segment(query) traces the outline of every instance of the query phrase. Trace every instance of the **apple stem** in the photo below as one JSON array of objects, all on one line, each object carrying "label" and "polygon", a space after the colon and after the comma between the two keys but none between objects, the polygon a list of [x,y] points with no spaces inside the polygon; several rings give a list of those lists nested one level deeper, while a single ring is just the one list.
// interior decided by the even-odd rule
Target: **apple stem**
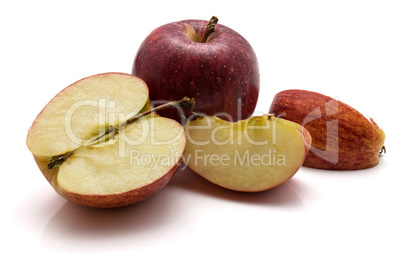
[{"label": "apple stem", "polygon": [[386,148],[387,147],[383,146],[382,147],[379,154],[381,155],[382,154],[386,154]]},{"label": "apple stem", "polygon": [[151,113],[161,110],[174,107],[175,108],[179,107],[192,111],[195,105],[195,101],[193,97],[192,99],[185,97],[179,101],[175,101],[164,104],[151,109],[145,112],[136,115],[122,123],[118,126],[118,130],[122,129],[129,124]]},{"label": "apple stem", "polygon": [[[52,156],[50,161],[48,165],[48,169],[50,170],[55,167],[60,165],[76,151],[84,147],[98,144],[102,142],[105,142],[113,138],[118,134],[120,130],[124,129],[126,126],[147,115],[157,111],[173,107],[180,107],[190,111],[194,110],[195,102],[194,98],[191,99],[187,97],[180,100],[167,103],[156,107],[142,113],[140,113],[130,118],[124,122],[116,126],[112,126],[106,131],[97,137],[88,141],[88,142],[73,150],[63,154]],[[104,137],[105,139],[101,141]]]},{"label": "apple stem", "polygon": [[47,167],[48,167],[49,171],[50,170],[54,167],[61,165],[64,161],[74,153],[77,149],[82,148],[80,147],[78,148],[74,150],[61,155],[53,156],[50,161]]},{"label": "apple stem", "polygon": [[214,32],[216,26],[219,20],[218,19],[216,16],[212,16],[212,17],[209,22],[201,40],[201,43],[206,43],[208,38],[210,34]]}]

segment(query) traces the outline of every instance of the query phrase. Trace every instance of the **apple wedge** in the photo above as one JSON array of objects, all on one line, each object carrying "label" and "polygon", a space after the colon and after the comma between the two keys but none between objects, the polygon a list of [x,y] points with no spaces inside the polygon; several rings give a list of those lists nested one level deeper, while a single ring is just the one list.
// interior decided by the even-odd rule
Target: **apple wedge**
[{"label": "apple wedge", "polygon": [[303,166],[314,168],[332,170],[356,170],[370,168],[375,166],[380,162],[379,153],[384,150],[385,135],[383,131],[372,118],[368,118],[352,107],[340,101],[319,93],[305,90],[286,90],[276,94],[271,105],[269,112],[274,115],[297,123],[304,126],[309,132],[312,138],[312,145]]},{"label": "apple wedge", "polygon": [[[67,87],[53,98],[37,117],[28,132],[26,143],[41,171],[52,186],[62,197],[77,204],[94,207],[116,207],[128,205],[143,200],[159,191],[168,183],[180,164],[186,141],[183,127],[177,121],[151,114],[154,110],[144,111],[148,106],[148,88],[142,80],[129,74],[119,73],[105,73],[85,78]],[[180,102],[170,104],[170,106],[181,106]]]},{"label": "apple wedge", "polygon": [[295,123],[268,115],[263,115],[236,122],[228,122],[217,117],[199,116],[187,122],[185,128],[187,139],[187,144],[184,156],[184,160],[191,170],[215,184],[228,189],[245,192],[256,192],[266,190],[276,186],[290,179],[300,168],[309,150],[311,139],[307,130]]}]

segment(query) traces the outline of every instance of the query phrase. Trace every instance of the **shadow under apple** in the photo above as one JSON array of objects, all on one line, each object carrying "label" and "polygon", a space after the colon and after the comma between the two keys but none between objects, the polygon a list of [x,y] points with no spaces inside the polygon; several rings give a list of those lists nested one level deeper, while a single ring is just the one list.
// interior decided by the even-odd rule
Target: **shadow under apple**
[{"label": "shadow under apple", "polygon": [[[299,180],[291,179],[283,184],[267,191],[256,193],[244,193],[228,190],[215,185],[202,178],[187,168],[180,167],[170,183],[157,194],[141,202],[129,206],[118,208],[102,209],[86,207],[67,202],[62,206],[50,220],[45,229],[42,236],[42,246],[49,249],[71,253],[84,253],[90,251],[107,251],[112,248],[118,247],[124,250],[133,250],[145,247],[150,244],[165,242],[170,238],[177,238],[181,235],[186,236],[188,229],[193,225],[190,220],[195,220],[191,207],[183,207],[189,204],[188,198],[182,198],[190,192],[196,194],[208,196],[213,199],[270,207],[300,211],[304,211],[304,205],[296,190],[305,187]],[[181,226],[181,232],[177,232],[177,225]]]},{"label": "shadow under apple", "polygon": [[275,206],[281,207],[304,208],[303,202],[298,194],[294,189],[300,188],[301,181],[293,178],[278,186],[265,191],[252,193],[232,191],[233,190],[226,189],[212,183],[198,175],[190,169],[182,165],[178,170],[169,185],[169,187],[175,187],[221,199],[237,202],[247,203],[256,205]]},{"label": "shadow under apple", "polygon": [[[42,246],[54,250],[61,250],[65,252],[105,251],[111,248],[121,247],[123,249],[134,249],[150,242],[161,242],[160,235],[169,229],[169,222],[180,220],[177,215],[179,215],[179,204],[178,200],[173,200],[176,196],[172,193],[163,189],[160,193],[141,202],[129,206],[117,208],[103,209],[86,207],[67,202],[60,208],[47,225],[42,236]],[[120,244],[126,244],[126,246]]]}]

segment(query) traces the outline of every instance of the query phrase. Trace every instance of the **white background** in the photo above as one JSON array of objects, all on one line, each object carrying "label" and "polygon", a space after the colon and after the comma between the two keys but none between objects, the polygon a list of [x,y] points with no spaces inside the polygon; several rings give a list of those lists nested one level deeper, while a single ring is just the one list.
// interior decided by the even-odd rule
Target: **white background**
[{"label": "white background", "polygon": [[[78,263],[88,259],[99,262],[110,261],[154,262],[167,260],[174,262],[228,262],[362,262],[401,262],[402,211],[401,143],[399,138],[401,133],[402,45],[402,6],[400,1],[341,0],[333,1],[140,1],[2,1],[0,5],[0,37],[1,133],[1,257],[38,259],[42,262],[73,260]],[[143,39],[155,28],[169,22],[187,19],[208,19],[213,15],[219,16],[221,23],[239,32],[251,43],[259,60],[261,79],[261,90],[256,113],[267,113],[274,94],[284,89],[299,88],[317,91],[344,101],[375,120],[386,133],[387,153],[376,168],[350,172],[325,171],[303,168],[290,180],[277,188],[257,194],[245,194],[227,191],[209,183],[190,172],[178,172],[171,183],[158,194],[143,202],[125,208],[108,210],[90,209],[69,203],[56,194],[41,174],[25,145],[26,132],[36,116],[52,97],[69,84],[89,75],[111,71],[130,72],[134,56]]]}]

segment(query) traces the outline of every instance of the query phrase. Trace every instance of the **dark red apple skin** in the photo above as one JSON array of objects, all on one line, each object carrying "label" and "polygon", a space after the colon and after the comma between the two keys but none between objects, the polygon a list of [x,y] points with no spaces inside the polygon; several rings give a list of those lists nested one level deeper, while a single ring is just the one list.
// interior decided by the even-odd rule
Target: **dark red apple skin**
[{"label": "dark red apple skin", "polygon": [[355,109],[344,103],[322,94],[315,92],[303,90],[286,90],[276,94],[271,105],[269,112],[277,116],[297,123],[305,127],[309,132],[312,138],[312,142],[310,150],[303,165],[307,167],[329,170],[357,170],[369,168],[376,166],[379,162],[379,153],[384,143],[385,135],[381,128],[371,119],[367,118]]},{"label": "dark red apple skin", "polygon": [[[210,115],[216,115],[228,121],[236,121],[250,117],[254,111],[258,99],[260,79],[258,63],[256,55],[248,41],[235,31],[221,24],[216,25],[215,31],[209,37],[206,43],[200,43],[192,40],[185,34],[190,27],[194,28],[196,33],[201,36],[204,34],[208,21],[200,20],[185,20],[164,25],[151,32],[141,45],[136,55],[132,69],[132,73],[145,81],[149,88],[151,101],[154,105],[158,101],[169,101],[178,100],[185,96],[194,98],[196,103],[194,112]],[[182,123],[184,119],[179,116],[176,109],[159,112],[161,116],[172,118]]]}]

